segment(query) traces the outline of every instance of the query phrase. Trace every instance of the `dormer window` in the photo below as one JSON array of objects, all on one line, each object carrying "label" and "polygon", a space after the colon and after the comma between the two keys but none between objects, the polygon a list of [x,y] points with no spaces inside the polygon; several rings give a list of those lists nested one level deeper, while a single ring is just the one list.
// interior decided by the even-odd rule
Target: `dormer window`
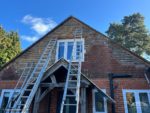
[{"label": "dormer window", "polygon": [[74,53],[73,52],[73,57],[72,61],[76,62],[77,61],[79,60],[80,56],[80,50],[81,52],[81,61],[84,61],[84,40],[82,39],[76,39],[74,42],[74,39],[67,39],[65,40],[58,40],[57,46],[56,59],[57,60],[62,59],[60,58],[64,58],[69,61],[71,59],[72,55],[73,48],[73,44],[75,44]]}]

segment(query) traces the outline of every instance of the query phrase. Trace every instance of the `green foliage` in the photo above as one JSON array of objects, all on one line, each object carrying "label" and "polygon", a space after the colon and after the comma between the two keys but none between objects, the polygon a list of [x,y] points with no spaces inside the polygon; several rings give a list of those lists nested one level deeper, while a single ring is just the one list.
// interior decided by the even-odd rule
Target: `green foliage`
[{"label": "green foliage", "polygon": [[21,48],[19,38],[18,33],[13,31],[7,32],[1,27],[0,28],[0,68],[6,63],[14,57],[19,53],[21,52]]},{"label": "green foliage", "polygon": [[138,54],[139,55],[143,55],[141,54],[145,53],[149,55],[150,55],[150,35],[144,24],[144,18],[140,13],[136,13],[128,16],[126,16],[122,19],[121,23],[111,23],[107,31],[106,32],[108,36],[116,42],[127,48],[132,51]]}]

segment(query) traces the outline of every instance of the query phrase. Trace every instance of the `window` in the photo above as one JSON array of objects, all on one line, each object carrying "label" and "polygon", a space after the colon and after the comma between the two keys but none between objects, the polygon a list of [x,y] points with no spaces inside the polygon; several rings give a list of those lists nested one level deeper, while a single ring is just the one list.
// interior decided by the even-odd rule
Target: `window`
[{"label": "window", "polygon": [[[76,39],[74,42],[74,39],[68,39],[66,40],[59,40],[57,44],[56,60],[58,60],[62,58],[66,58],[64,59],[69,60],[72,58],[72,61],[78,61],[80,57],[80,52],[81,54],[81,61],[84,61],[84,50],[83,52],[84,48],[84,40],[82,39]],[[73,50],[73,45],[75,46],[74,51]],[[72,53],[73,51],[73,55]]]},{"label": "window", "polygon": [[[96,90],[94,88],[93,93],[93,113],[107,113],[107,102],[105,98]],[[105,90],[102,91],[107,92]]]},{"label": "window", "polygon": [[125,109],[125,113],[150,113],[150,90],[123,90],[124,102]]},{"label": "window", "polygon": [[[1,110],[5,109],[5,108],[7,105],[12,96],[13,96],[13,91],[15,90],[9,89],[3,89],[0,96],[0,106]],[[18,92],[19,94],[19,89],[18,91],[17,89],[14,95],[15,96],[17,96]],[[17,93],[16,94],[16,92],[17,92]]]}]

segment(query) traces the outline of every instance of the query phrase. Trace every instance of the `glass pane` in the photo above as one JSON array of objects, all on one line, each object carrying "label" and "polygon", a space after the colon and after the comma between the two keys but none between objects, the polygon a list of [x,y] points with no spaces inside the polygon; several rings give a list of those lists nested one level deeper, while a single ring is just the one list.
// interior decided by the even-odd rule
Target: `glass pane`
[{"label": "glass pane", "polygon": [[67,49],[67,60],[70,60],[72,56],[73,44],[73,42],[68,42]]},{"label": "glass pane", "polygon": [[58,53],[58,59],[63,58],[64,58],[64,42],[60,42],[59,44]]},{"label": "glass pane", "polygon": [[9,92],[4,92],[4,94],[2,104],[2,108],[5,108],[8,102],[10,94]]},{"label": "glass pane", "polygon": [[105,111],[104,108],[104,98],[99,94],[101,93],[95,92],[95,108],[96,112],[104,112]]},{"label": "glass pane", "polygon": [[142,113],[150,113],[150,103],[148,99],[148,94],[146,93],[139,93],[140,102],[141,106]]},{"label": "glass pane", "polygon": [[82,59],[82,48],[83,44],[82,46],[82,41],[78,41],[76,45],[76,57],[77,61],[81,56]]},{"label": "glass pane", "polygon": [[126,93],[127,102],[128,112],[129,113],[137,113],[136,105],[134,93],[131,93],[130,92]]}]

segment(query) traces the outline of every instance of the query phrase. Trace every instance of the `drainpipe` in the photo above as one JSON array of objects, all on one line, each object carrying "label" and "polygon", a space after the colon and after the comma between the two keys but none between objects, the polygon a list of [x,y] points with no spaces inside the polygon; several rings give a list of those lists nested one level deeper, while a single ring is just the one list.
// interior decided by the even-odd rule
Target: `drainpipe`
[{"label": "drainpipe", "polygon": [[[127,78],[131,77],[131,75],[123,74],[116,74],[110,73],[108,74],[109,78],[110,92],[111,98],[114,99],[114,89],[115,89],[113,81],[114,78]],[[112,113],[116,113],[115,108],[115,104],[112,104]]]},{"label": "drainpipe", "polygon": [[149,76],[150,78],[150,67],[146,69],[145,70],[144,75],[147,82],[150,88],[150,81],[148,77]]}]

